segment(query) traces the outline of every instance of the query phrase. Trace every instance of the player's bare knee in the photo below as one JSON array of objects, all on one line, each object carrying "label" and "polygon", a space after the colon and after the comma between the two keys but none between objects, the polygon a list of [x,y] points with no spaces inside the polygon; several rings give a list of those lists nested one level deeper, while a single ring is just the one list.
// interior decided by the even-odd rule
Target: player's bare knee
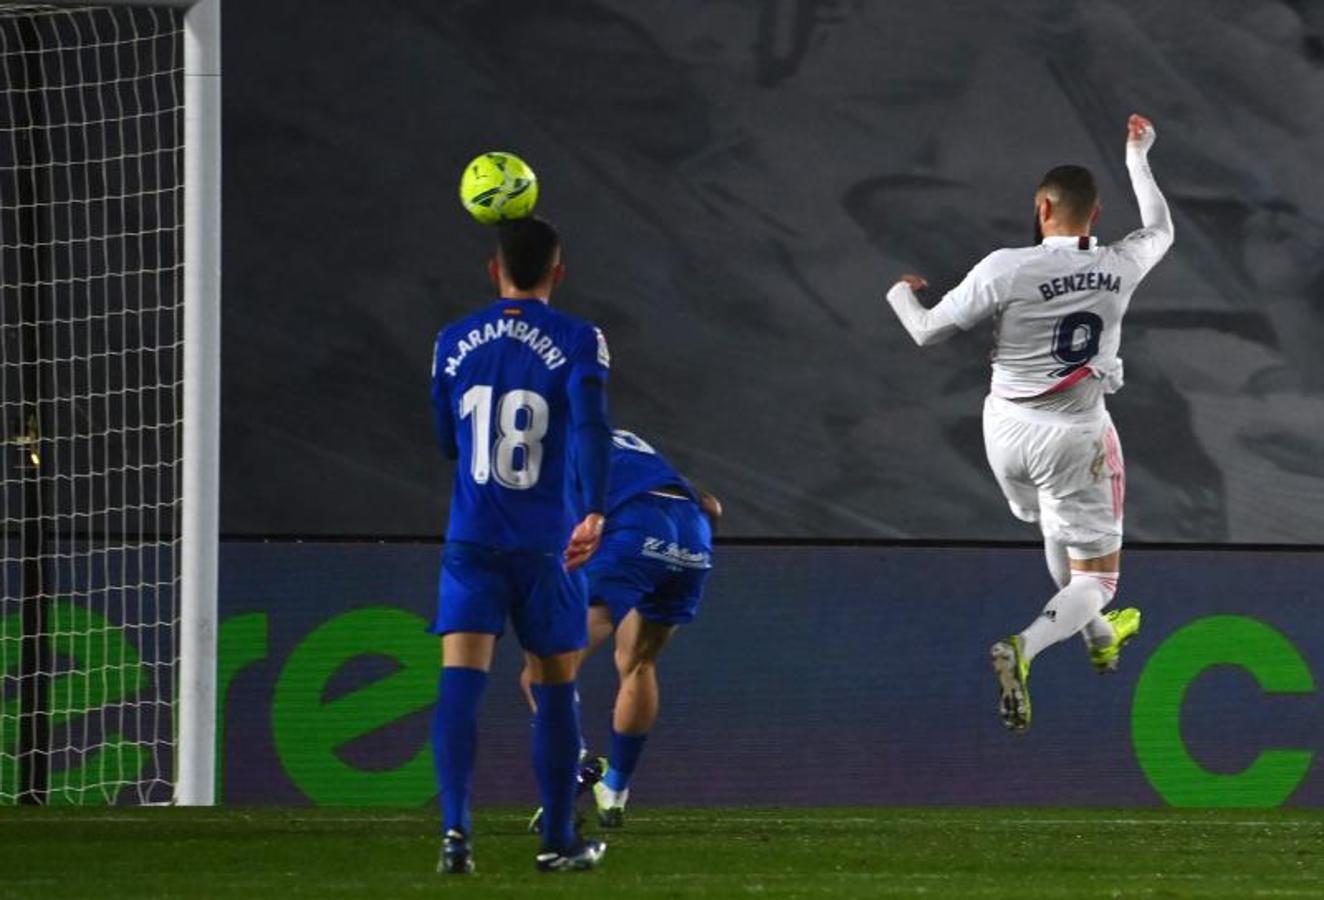
[{"label": "player's bare knee", "polygon": [[636,647],[624,647],[616,649],[615,660],[618,675],[622,680],[644,674],[656,668],[656,653],[642,652],[644,648]]},{"label": "player's bare knee", "polygon": [[1067,546],[1069,562],[1072,572],[1120,572],[1120,538],[1110,538],[1088,543],[1073,542]]},{"label": "player's bare knee", "polygon": [[620,678],[625,679],[636,672],[641,662],[632,648],[617,648],[614,658],[616,668]]},{"label": "player's bare knee", "polygon": [[532,684],[551,685],[568,683],[575,680],[580,660],[580,651],[571,651],[542,658],[530,655],[527,658]]}]

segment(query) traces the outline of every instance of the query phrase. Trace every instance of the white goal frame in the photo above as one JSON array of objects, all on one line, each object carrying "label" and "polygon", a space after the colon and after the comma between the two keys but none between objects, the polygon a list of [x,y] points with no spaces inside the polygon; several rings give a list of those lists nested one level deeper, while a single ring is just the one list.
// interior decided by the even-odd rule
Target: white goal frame
[{"label": "white goal frame", "polygon": [[184,357],[180,583],[180,653],[175,700],[177,728],[174,804],[188,806],[215,805],[217,714],[217,608],[219,512],[221,232],[221,0],[33,0],[59,6],[148,7],[184,9]]},{"label": "white goal frame", "polygon": [[208,806],[215,803],[216,764],[219,486],[221,214],[221,103],[220,0],[201,0],[190,4],[185,17],[185,237],[184,260],[185,308],[181,568],[181,646],[178,695],[179,713],[175,799],[177,805]]}]

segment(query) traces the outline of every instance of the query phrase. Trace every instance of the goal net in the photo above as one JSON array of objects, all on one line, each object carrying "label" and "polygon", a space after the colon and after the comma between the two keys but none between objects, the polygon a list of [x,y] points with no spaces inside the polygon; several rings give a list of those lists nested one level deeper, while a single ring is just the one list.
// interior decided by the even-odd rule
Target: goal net
[{"label": "goal net", "polygon": [[175,797],[179,735],[185,515],[185,135],[184,10],[166,8],[12,5],[0,5],[0,419],[3,429],[3,558],[0,580],[0,804],[167,803]]}]

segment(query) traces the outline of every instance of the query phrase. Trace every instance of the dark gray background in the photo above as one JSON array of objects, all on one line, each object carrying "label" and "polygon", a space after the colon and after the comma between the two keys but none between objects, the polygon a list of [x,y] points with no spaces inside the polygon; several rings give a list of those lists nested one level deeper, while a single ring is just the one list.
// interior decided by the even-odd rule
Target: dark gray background
[{"label": "dark gray background", "polygon": [[897,272],[917,269],[945,290],[991,248],[1028,242],[1031,190],[1046,167],[1069,160],[1093,166],[1103,189],[1102,239],[1116,239],[1138,220],[1122,164],[1125,115],[1136,109],[1154,117],[1160,136],[1151,163],[1176,212],[1177,246],[1135,296],[1123,345],[1129,384],[1111,403],[1128,459],[1130,537],[1151,540],[1324,542],[1324,178],[1324,8],[1302,0],[885,3],[733,0],[674,2],[304,2],[266,0],[258,12],[231,4],[225,26],[225,330],[223,531],[234,534],[436,534],[443,527],[449,473],[431,443],[427,398],[428,356],[438,327],[490,298],[483,266],[492,234],[468,219],[454,196],[462,164],[483,149],[517,150],[541,176],[540,211],[563,228],[570,277],[555,302],[602,325],[614,349],[613,420],[645,435],[728,501],[727,535],[1007,539],[1033,536],[1008,515],[984,462],[977,418],[986,383],[987,329],[921,353],[880,301]]}]

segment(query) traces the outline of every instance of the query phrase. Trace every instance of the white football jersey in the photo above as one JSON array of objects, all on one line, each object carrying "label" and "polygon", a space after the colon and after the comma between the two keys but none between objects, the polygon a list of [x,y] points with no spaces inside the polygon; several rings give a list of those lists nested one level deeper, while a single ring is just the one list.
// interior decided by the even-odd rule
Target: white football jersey
[{"label": "white football jersey", "polygon": [[1115,392],[1123,383],[1119,353],[1122,321],[1136,287],[1172,244],[1171,231],[1143,227],[1113,245],[1100,246],[1093,237],[1048,237],[1038,246],[997,250],[982,260],[938,305],[964,331],[991,315],[996,321],[995,346],[992,357],[992,394],[1012,400],[1058,393],[1089,377],[1099,378],[1104,392]]}]

